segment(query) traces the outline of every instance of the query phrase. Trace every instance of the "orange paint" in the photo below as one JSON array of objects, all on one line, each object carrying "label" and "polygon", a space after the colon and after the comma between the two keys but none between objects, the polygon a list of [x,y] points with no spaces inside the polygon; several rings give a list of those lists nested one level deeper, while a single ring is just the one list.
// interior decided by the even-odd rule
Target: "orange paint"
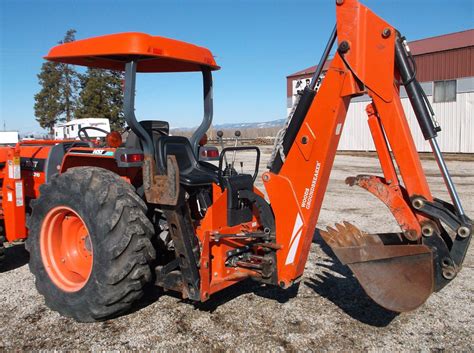
[{"label": "orange paint", "polygon": [[[374,194],[386,204],[403,230],[409,232],[414,241],[420,238],[420,223],[426,219],[412,210],[409,198],[415,194],[429,200],[433,199],[422,168],[402,105],[396,81],[399,75],[395,66],[395,29],[356,0],[346,0],[336,7],[338,42],[348,44],[349,51],[336,53],[279,172],[265,172],[263,178],[276,225],[274,247],[276,251],[276,266],[277,277],[270,280],[283,287],[289,287],[302,276],[310,249],[334,160],[351,99],[367,93],[373,101],[368,107],[369,125],[385,178],[369,176],[358,184]],[[175,40],[138,33],[122,33],[65,43],[52,49],[46,58],[52,61],[123,71],[127,58],[139,56],[148,60],[138,61],[138,72],[202,71],[203,66],[212,70],[218,69],[210,50]],[[201,280],[200,299],[204,302],[213,293],[249,277],[261,280],[261,274],[251,269],[226,264],[229,251],[250,245],[255,256],[264,253],[261,245],[251,245],[253,241],[245,234],[263,232],[263,223],[255,206],[252,211],[252,221],[234,226],[227,226],[228,191],[213,182],[211,193],[212,203],[207,209],[203,218],[194,220],[194,231],[200,243],[199,275]],[[89,234],[81,216],[65,206],[50,211],[44,221],[41,236],[43,259],[49,275],[59,288],[72,292],[79,290],[87,283],[92,267],[92,250],[83,240]],[[141,168],[119,168],[113,155],[120,143],[117,135],[109,134],[109,147],[95,149],[83,147],[71,147],[62,160],[58,171],[62,173],[70,168],[82,166],[95,166],[111,170],[138,188],[144,183]],[[9,177],[3,167],[0,176],[4,181],[2,192],[3,199],[0,215],[7,223],[7,238],[26,237],[25,220],[25,209],[17,209],[5,201],[17,181],[22,183],[26,196],[32,199],[38,197],[40,185],[45,182],[45,173],[24,169],[18,178]],[[27,159],[47,159],[51,147],[59,142],[47,140],[22,143],[15,148],[0,148],[0,162],[7,162],[19,157]],[[255,188],[254,192],[263,197],[263,192]],[[396,167],[405,188],[400,185]],[[392,149],[394,162],[388,146]]]},{"label": "orange paint", "polygon": [[59,45],[51,49],[45,59],[52,61],[91,67],[124,71],[125,61],[119,57],[128,58],[134,56],[147,59],[138,62],[137,72],[174,72],[201,71],[203,65],[213,70],[219,69],[212,54],[208,49],[177,40],[134,32],[107,35],[85,39]]},{"label": "orange paint", "polygon": [[93,254],[92,243],[88,229],[80,215],[70,208],[65,206],[52,208],[45,217],[41,228],[40,241],[41,255],[44,267],[50,278],[58,288],[66,292],[77,292],[85,286],[92,272],[93,260]]}]

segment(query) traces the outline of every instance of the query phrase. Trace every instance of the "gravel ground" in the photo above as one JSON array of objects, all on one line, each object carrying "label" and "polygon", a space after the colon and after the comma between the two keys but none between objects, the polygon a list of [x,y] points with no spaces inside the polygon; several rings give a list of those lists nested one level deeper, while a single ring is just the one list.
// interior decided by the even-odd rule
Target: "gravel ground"
[{"label": "gravel ground", "polygon": [[[249,350],[294,351],[298,350],[431,351],[474,351],[473,322],[474,259],[472,246],[468,253],[463,270],[454,281],[441,292],[433,294],[425,304],[414,312],[397,315],[374,304],[366,295],[346,267],[331,258],[331,250],[315,236],[304,277],[299,287],[287,291],[246,281],[215,295],[205,305],[194,305],[152,287],[146,297],[132,313],[103,323],[81,324],[60,316],[46,307],[43,298],[36,292],[33,278],[27,267],[28,256],[22,246],[7,248],[7,261],[0,273],[0,313],[2,332],[0,339],[0,349],[73,349],[112,350],[117,349],[192,350]],[[318,225],[324,227],[346,219],[367,232],[396,231],[397,227],[389,213],[381,203],[365,191],[344,185],[344,177],[361,173],[380,174],[378,162],[375,158],[342,155],[337,157]],[[470,161],[449,161],[448,165],[468,214],[474,215],[474,163]],[[423,161],[434,195],[448,199],[434,161]],[[268,158],[268,154],[263,154],[262,167]]]}]

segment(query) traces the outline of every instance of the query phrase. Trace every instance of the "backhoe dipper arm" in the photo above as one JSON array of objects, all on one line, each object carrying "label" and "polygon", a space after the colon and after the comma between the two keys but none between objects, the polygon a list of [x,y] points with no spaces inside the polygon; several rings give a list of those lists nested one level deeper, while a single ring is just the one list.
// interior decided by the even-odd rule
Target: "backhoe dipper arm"
[{"label": "backhoe dipper arm", "polygon": [[[348,183],[357,184],[372,192],[388,206],[400,225],[405,239],[417,244],[408,248],[413,255],[425,256],[431,262],[431,253],[427,246],[421,245],[422,234],[441,232],[438,219],[427,212],[421,212],[412,205],[411,200],[417,199],[430,204],[434,202],[400,101],[398,82],[400,78],[396,53],[397,41],[401,42],[398,32],[391,26],[356,0],[336,0],[338,49],[316,94],[314,82],[320,78],[314,76],[312,85],[304,91],[284,135],[269,171],[262,176],[276,220],[276,242],[282,246],[277,255],[279,285],[286,288],[302,275],[308,255],[344,123],[351,99],[367,93],[373,101],[368,108],[370,127],[381,163],[385,178],[362,176],[349,179]],[[422,129],[431,139],[436,132],[431,119],[424,116],[424,120],[418,119]],[[410,310],[421,304],[412,302],[408,305],[386,304],[390,309],[398,311]],[[422,303],[433,289],[431,278],[421,291]],[[400,185],[392,158],[389,153],[388,142],[391,147],[404,187]],[[436,288],[442,287],[443,279],[436,279]],[[402,245],[401,253],[406,253],[407,245]],[[459,264],[450,264],[452,271]],[[360,281],[370,296],[370,290]],[[411,82],[418,84],[414,76]],[[393,253],[396,248],[392,247],[389,252]],[[445,252],[450,253],[448,244]],[[334,41],[332,35],[329,44]]]}]

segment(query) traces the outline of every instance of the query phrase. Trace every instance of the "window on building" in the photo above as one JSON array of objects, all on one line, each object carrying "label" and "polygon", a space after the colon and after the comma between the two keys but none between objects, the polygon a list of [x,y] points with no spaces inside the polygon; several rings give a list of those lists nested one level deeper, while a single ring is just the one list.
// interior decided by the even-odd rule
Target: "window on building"
[{"label": "window on building", "polygon": [[433,95],[435,103],[448,102],[456,102],[456,80],[449,80],[445,81],[434,81],[434,90]]}]

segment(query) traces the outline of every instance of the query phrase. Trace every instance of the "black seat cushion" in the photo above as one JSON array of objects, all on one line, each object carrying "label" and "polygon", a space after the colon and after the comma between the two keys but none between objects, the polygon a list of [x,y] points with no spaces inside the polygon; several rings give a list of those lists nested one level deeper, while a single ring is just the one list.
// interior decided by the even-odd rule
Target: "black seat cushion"
[{"label": "black seat cushion", "polygon": [[163,136],[156,141],[156,158],[158,167],[162,173],[166,170],[167,155],[175,155],[180,171],[180,180],[183,184],[192,186],[207,185],[213,183],[218,183],[218,168],[207,163],[202,165],[196,158],[193,152],[190,142],[186,137],[178,136]]},{"label": "black seat cushion", "polygon": [[[169,134],[169,123],[164,121],[145,120],[139,122],[145,130],[149,133],[153,140],[153,143],[156,144],[156,142],[161,136],[165,136]],[[141,143],[138,137],[134,132],[130,130],[126,140],[125,147],[129,148],[142,149]]]}]

